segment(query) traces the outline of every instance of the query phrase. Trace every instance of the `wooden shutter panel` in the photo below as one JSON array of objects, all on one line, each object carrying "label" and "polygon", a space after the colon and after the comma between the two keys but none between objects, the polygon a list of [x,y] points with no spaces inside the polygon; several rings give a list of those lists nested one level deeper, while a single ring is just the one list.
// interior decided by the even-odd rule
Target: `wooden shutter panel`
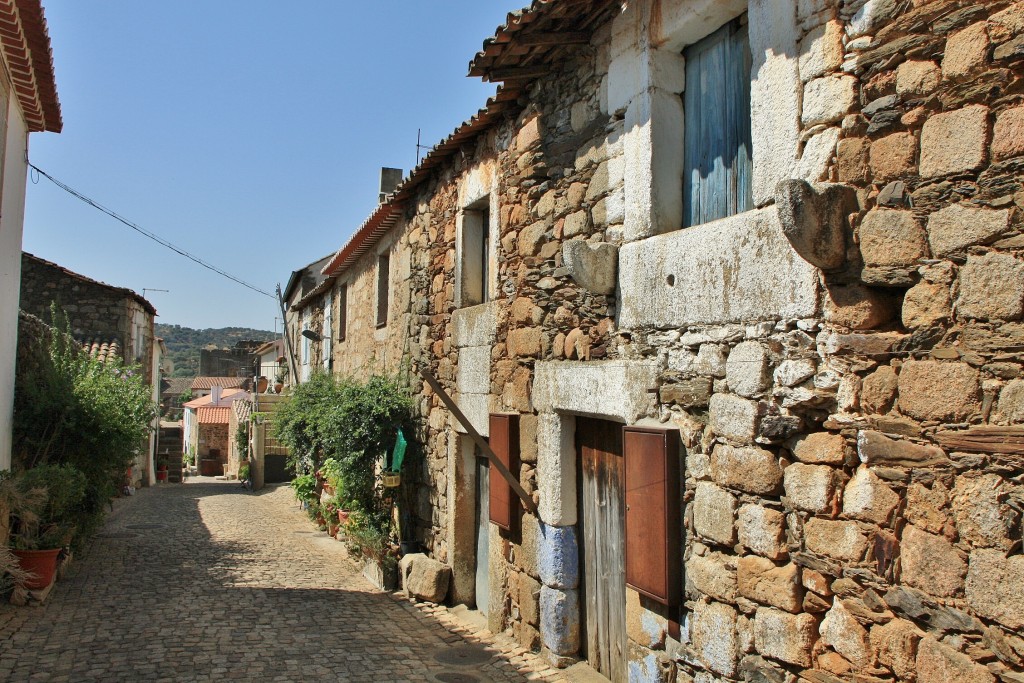
[{"label": "wooden shutter panel", "polygon": [[750,106],[750,83],[752,63],[745,17],[741,17],[685,50],[686,74],[684,101],[684,227],[702,224],[752,209],[752,146]]},{"label": "wooden shutter panel", "polygon": [[[489,444],[494,452],[515,478],[519,476],[520,465],[519,440],[519,414],[490,414],[489,419]],[[493,465],[489,470],[489,483],[490,489],[489,512],[490,521],[505,530],[514,531],[518,520],[519,499],[507,481],[501,475]]]},{"label": "wooden shutter panel", "polygon": [[681,596],[681,564],[682,546],[681,531],[679,437],[678,430],[670,430],[624,427],[623,432],[623,447],[625,470],[625,562],[626,584],[649,598],[672,607],[680,605]]}]

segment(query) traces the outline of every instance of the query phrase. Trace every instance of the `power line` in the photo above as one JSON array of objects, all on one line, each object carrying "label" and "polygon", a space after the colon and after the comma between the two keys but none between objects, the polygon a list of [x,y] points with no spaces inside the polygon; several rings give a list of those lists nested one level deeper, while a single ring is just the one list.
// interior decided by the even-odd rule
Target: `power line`
[{"label": "power line", "polygon": [[274,295],[255,286],[213,265],[175,245],[157,235],[146,230],[55,178],[33,164],[29,163],[31,169],[49,180],[61,189],[87,204],[104,213],[144,236],[171,250],[203,267],[216,273],[260,294],[276,300]]}]

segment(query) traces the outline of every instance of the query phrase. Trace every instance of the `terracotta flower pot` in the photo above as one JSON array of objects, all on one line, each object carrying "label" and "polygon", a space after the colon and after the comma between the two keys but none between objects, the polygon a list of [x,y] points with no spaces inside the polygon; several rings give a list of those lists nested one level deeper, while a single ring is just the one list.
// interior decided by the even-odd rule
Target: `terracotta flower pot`
[{"label": "terracotta flower pot", "polygon": [[344,510],[338,510],[338,516],[339,524],[343,526],[347,524],[349,520],[350,511]]},{"label": "terracotta flower pot", "polygon": [[47,588],[53,582],[57,566],[57,561],[61,548],[44,550],[13,550],[14,555],[18,557],[20,569],[33,575],[24,584],[25,588],[32,590]]},{"label": "terracotta flower pot", "polygon": [[265,377],[259,377],[257,384],[257,392],[262,394],[266,392],[269,384],[269,380]]}]

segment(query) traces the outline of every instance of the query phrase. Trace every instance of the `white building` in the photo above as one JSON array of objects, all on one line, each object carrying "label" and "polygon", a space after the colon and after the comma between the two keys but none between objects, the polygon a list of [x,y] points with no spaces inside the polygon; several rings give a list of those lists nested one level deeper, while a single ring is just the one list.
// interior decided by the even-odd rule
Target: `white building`
[{"label": "white building", "polygon": [[11,466],[13,402],[16,357],[22,238],[28,158],[28,134],[36,132],[60,132],[62,128],[61,112],[56,89],[49,38],[40,0],[0,0],[0,111],[0,234],[0,470]]}]

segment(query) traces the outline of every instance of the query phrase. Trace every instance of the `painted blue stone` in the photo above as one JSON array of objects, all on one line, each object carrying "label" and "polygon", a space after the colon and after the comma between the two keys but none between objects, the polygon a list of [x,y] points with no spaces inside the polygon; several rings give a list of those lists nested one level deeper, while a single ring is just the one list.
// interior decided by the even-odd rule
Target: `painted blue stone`
[{"label": "painted blue stone", "polygon": [[539,523],[540,536],[538,546],[538,565],[542,584],[552,588],[573,589],[578,588],[580,573],[576,526],[557,527]]},{"label": "painted blue stone", "polygon": [[540,604],[540,631],[544,646],[556,655],[567,656],[575,654],[579,649],[579,601],[578,592],[574,590],[563,590],[542,585],[539,598]]},{"label": "painted blue stone", "polygon": [[632,683],[661,683],[666,679],[657,658],[652,652],[642,659],[638,660],[631,659],[628,664],[628,680]]}]

